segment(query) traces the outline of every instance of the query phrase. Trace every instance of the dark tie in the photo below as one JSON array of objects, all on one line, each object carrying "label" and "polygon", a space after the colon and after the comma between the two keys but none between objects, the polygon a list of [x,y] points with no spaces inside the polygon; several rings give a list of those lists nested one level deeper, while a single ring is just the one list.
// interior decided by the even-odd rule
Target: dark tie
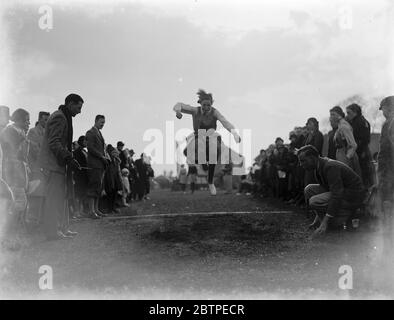
[{"label": "dark tie", "polygon": [[316,170],[315,171],[315,177],[317,181],[320,185],[323,185],[323,181],[319,171],[318,169]]},{"label": "dark tie", "polygon": [[99,133],[100,138],[104,141],[104,139],[102,135],[100,130],[98,129],[97,129]]}]

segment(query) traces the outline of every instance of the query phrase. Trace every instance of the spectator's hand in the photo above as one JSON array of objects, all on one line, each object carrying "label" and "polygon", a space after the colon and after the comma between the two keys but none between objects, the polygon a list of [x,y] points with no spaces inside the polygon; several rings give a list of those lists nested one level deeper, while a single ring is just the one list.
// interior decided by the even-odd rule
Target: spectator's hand
[{"label": "spectator's hand", "polygon": [[353,159],[354,154],[350,149],[346,154],[346,157],[350,160],[352,157]]},{"label": "spectator's hand", "polygon": [[390,187],[387,183],[384,178],[380,178],[379,181],[378,186],[378,190],[382,192],[383,191]]},{"label": "spectator's hand", "polygon": [[312,236],[314,238],[322,235],[326,232],[328,224],[328,218],[326,217],[325,216],[319,227],[314,232]]},{"label": "spectator's hand", "polygon": [[181,119],[183,116],[181,112],[176,112],[176,117],[179,119]]},{"label": "spectator's hand", "polygon": [[109,167],[108,166],[110,162],[110,160],[105,157],[104,157],[101,159],[105,167]]},{"label": "spectator's hand", "polygon": [[81,170],[81,167],[77,160],[73,159],[69,162],[69,165],[72,169],[76,171],[77,170]]},{"label": "spectator's hand", "polygon": [[236,142],[236,143],[240,143],[241,142],[241,138],[238,134],[238,133],[234,131],[233,135]]}]

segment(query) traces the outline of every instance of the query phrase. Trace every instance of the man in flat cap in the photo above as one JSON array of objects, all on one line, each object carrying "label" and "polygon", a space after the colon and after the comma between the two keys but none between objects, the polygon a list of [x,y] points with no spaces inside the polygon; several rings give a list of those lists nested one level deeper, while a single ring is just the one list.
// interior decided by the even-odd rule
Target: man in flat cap
[{"label": "man in flat cap", "polygon": [[71,93],[65,99],[65,103],[59,106],[58,110],[52,113],[46,123],[44,135],[38,158],[39,163],[44,179],[45,200],[43,214],[43,228],[47,240],[70,239],[78,234],[69,230],[68,200],[72,195],[73,191],[72,178],[72,171],[80,170],[80,164],[74,159],[72,151],[73,131],[73,123],[72,119],[80,113],[84,102],[81,96]]},{"label": "man in flat cap", "polygon": [[382,126],[378,159],[378,171],[379,191],[381,192],[383,204],[384,218],[383,223],[393,240],[393,219],[394,173],[394,96],[388,96],[381,101],[379,110],[381,110],[386,120]]}]

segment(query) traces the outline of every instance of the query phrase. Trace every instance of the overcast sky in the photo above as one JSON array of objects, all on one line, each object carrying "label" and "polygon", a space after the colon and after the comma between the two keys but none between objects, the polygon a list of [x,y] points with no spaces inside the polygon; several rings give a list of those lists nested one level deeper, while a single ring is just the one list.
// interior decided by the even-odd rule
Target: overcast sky
[{"label": "overcast sky", "polygon": [[[287,140],[289,131],[296,126],[304,125],[308,117],[315,116],[325,124],[329,108],[353,95],[358,95],[369,101],[382,96],[394,94],[393,33],[393,8],[389,1],[216,1],[208,0],[154,1],[22,1],[2,2],[0,34],[1,47],[0,104],[9,106],[11,111],[20,106],[30,111],[33,126],[39,110],[54,111],[70,92],[79,93],[85,100],[82,114],[75,118],[74,139],[92,127],[95,114],[104,114],[108,120],[102,132],[108,144],[122,140],[138,154],[150,143],[142,140],[147,129],[156,128],[164,132],[166,121],[175,120],[175,129],[191,128],[191,119],[186,115],[181,121],[175,118],[172,107],[178,101],[196,105],[196,91],[201,88],[213,93],[216,106],[238,129],[252,129],[252,152],[256,154],[280,135]],[[47,31],[39,29],[39,7],[48,3],[53,10],[53,29]],[[175,167],[155,165],[157,172]],[[346,18],[346,12],[351,12],[350,20]]]}]

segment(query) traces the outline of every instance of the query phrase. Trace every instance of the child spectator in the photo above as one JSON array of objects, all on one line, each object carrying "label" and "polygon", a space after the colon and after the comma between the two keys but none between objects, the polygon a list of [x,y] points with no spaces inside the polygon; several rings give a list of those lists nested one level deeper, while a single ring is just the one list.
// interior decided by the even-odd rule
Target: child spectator
[{"label": "child spectator", "polygon": [[190,163],[188,173],[191,190],[192,195],[193,194],[195,190],[195,186],[197,181],[197,172],[198,174],[197,167],[195,165],[191,164]]},{"label": "child spectator", "polygon": [[179,176],[179,182],[181,186],[181,191],[185,194],[186,192],[186,188],[187,178],[187,171],[184,164],[182,164],[180,169]]},{"label": "child spectator", "polygon": [[225,194],[232,194],[233,190],[233,186],[232,177],[233,166],[232,163],[230,163],[225,165],[222,171],[223,175],[223,179],[225,191]]},{"label": "child spectator", "polygon": [[248,175],[242,175],[241,177],[241,181],[240,181],[238,193],[235,195],[241,195],[245,190],[247,196],[250,196],[253,189],[253,182],[251,173],[250,171]]},{"label": "child spectator", "polygon": [[122,196],[122,205],[126,207],[129,207],[129,203],[128,205],[127,200],[129,197],[129,196],[131,193],[129,179],[129,171],[126,167],[121,170],[123,187]]}]

